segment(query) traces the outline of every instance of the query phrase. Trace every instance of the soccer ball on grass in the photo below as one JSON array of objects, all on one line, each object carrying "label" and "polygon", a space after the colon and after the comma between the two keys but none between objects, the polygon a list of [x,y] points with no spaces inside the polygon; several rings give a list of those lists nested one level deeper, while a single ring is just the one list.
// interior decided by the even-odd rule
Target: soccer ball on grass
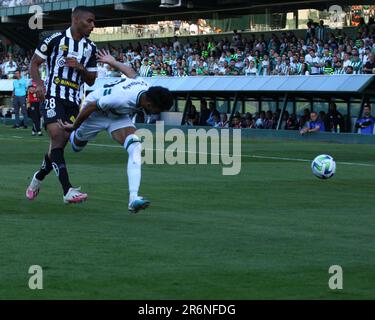
[{"label": "soccer ball on grass", "polygon": [[336,164],[335,160],[331,156],[323,154],[318,156],[313,160],[313,161],[311,165],[312,170],[314,175],[319,178],[322,179],[328,179],[332,177],[335,173],[336,169]]}]

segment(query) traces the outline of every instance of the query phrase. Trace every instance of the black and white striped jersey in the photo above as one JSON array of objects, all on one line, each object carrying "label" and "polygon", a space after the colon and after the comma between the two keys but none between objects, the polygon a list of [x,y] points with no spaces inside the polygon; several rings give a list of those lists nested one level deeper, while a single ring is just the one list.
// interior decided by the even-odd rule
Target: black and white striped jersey
[{"label": "black and white striped jersey", "polygon": [[70,28],[62,32],[58,32],[43,40],[39,45],[35,51],[36,54],[46,61],[47,70],[45,83],[46,87],[46,96],[60,98],[80,105],[84,92],[84,82],[79,71],[73,68],[65,67],[65,58],[69,57],[73,57],[90,72],[97,72],[96,49],[96,45],[90,40],[84,37],[79,41],[75,41],[72,36]]}]

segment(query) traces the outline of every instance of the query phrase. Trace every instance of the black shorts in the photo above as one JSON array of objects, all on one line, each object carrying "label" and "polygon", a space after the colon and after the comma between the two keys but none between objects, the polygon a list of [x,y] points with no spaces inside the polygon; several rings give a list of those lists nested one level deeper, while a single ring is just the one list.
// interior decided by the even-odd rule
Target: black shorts
[{"label": "black shorts", "polygon": [[79,106],[72,102],[62,99],[54,97],[46,97],[45,101],[41,105],[40,110],[44,120],[44,126],[45,126],[51,123],[56,123],[59,118],[64,122],[73,123],[79,112]]}]

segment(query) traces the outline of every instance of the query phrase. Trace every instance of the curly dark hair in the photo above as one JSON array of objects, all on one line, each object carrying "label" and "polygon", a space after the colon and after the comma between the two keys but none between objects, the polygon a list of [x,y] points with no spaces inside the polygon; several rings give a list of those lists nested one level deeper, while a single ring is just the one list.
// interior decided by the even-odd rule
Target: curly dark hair
[{"label": "curly dark hair", "polygon": [[174,101],[174,99],[172,93],[166,88],[159,86],[153,86],[148,89],[146,93],[148,99],[152,102],[154,106],[160,110],[160,112],[170,110],[173,105]]}]

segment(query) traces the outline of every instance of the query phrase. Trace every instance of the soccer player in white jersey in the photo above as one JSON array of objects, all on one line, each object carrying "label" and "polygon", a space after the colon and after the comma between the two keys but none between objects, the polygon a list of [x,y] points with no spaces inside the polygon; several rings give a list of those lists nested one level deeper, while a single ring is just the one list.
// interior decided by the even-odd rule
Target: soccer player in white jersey
[{"label": "soccer player in white jersey", "polygon": [[117,69],[128,77],[95,90],[88,95],[80,112],[73,124],[66,122],[59,121],[60,125],[67,131],[71,131],[70,140],[73,149],[76,153],[82,150],[89,140],[93,140],[100,131],[106,130],[112,137],[116,141],[123,146],[129,155],[127,167],[127,171],[130,197],[129,198],[129,211],[135,213],[142,209],[146,208],[150,205],[149,201],[142,198],[138,194],[141,178],[141,141],[135,133],[136,129],[131,120],[132,113],[141,112],[145,112],[148,114],[157,114],[163,111],[169,110],[173,104],[173,97],[169,90],[165,88],[156,86],[151,87],[144,81],[137,77],[136,73],[132,68],[121,63],[115,60],[109,53],[103,50],[98,53],[98,61],[109,64],[113,68]]}]

